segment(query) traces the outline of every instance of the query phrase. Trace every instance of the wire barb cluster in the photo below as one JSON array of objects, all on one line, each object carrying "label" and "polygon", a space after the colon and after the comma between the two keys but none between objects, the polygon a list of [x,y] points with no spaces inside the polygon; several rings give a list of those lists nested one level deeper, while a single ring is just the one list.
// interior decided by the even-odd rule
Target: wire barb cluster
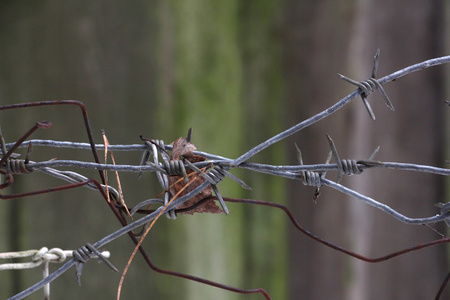
[{"label": "wire barb cluster", "polygon": [[380,145],[374,150],[367,160],[343,159],[341,160],[338,153],[334,142],[330,136],[326,134],[331,150],[331,153],[335,159],[338,170],[338,175],[337,182],[340,182],[342,178],[342,175],[347,175],[349,176],[362,174],[365,168],[373,167],[378,166],[382,166],[383,163],[374,160],[375,156],[378,152],[380,148]]},{"label": "wire barb cluster", "polygon": [[110,262],[108,260],[104,255],[91,244],[87,243],[86,245],[76,250],[74,250],[72,254],[76,262],[76,274],[79,286],[81,286],[81,277],[83,266],[89,259],[93,258],[97,258],[104,262],[109,268],[118,273],[118,269]]},{"label": "wire barb cluster", "polygon": [[387,106],[393,111],[395,111],[394,107],[390,99],[385,91],[382,86],[379,80],[376,79],[376,75],[378,67],[380,49],[378,49],[374,57],[374,63],[371,77],[369,79],[359,82],[345,76],[341,74],[337,74],[340,78],[358,87],[360,91],[360,95],[363,102],[370,116],[373,120],[377,120],[376,119],[375,115],[367,99],[370,94],[379,89],[383,96]]},{"label": "wire barb cluster", "polygon": [[[165,151],[164,146],[164,140],[145,140],[144,143],[146,147],[142,154],[141,158],[140,165],[146,164],[154,166],[157,169],[156,174],[159,182],[161,186],[164,191],[164,200],[163,205],[167,205],[171,199],[171,195],[169,191],[169,179],[168,175],[182,175],[186,183],[189,180],[184,166],[180,161],[177,163],[171,159],[170,155]],[[176,219],[177,217],[175,211],[172,209],[166,211],[166,217],[170,219]],[[159,160],[160,155],[163,161],[162,166],[160,165]],[[152,158],[152,162],[151,163],[150,158]],[[142,172],[138,175],[141,176]]]}]

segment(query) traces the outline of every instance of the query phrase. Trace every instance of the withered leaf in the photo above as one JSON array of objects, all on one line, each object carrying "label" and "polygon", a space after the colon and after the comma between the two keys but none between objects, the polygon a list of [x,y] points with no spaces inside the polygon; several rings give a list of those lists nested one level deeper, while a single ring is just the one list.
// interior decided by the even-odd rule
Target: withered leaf
[{"label": "withered leaf", "polygon": [[187,159],[191,162],[193,163],[202,161],[206,160],[206,158],[201,156],[197,156],[192,152],[198,149],[184,137],[179,137],[173,144],[172,155],[172,159],[175,160],[181,160],[181,156]]},{"label": "withered leaf", "polygon": [[[197,148],[184,137],[180,137],[173,143],[172,156],[172,160],[179,160],[183,157],[193,163],[206,160],[206,158],[193,153]],[[208,213],[223,213],[223,212],[212,199],[208,199],[197,207],[181,214]],[[200,193],[177,207],[179,209],[191,207],[200,201],[211,196],[212,192],[210,185]],[[185,182],[182,176],[169,176],[169,182],[170,186],[169,191],[173,197],[185,186]],[[189,186],[177,196],[180,197],[191,191],[201,184],[206,180],[199,175],[195,174],[190,176]],[[188,175],[196,172],[192,170],[187,170]]]}]

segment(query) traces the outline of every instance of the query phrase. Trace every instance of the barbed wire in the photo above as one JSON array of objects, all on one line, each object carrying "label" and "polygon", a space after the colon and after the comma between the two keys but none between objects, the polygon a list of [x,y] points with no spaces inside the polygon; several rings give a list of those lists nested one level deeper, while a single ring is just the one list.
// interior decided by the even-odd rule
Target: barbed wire
[{"label": "barbed wire", "polygon": [[[41,266],[44,280],[49,276],[49,263],[63,263],[67,258],[78,255],[78,251],[68,250],[63,250],[59,248],[54,248],[48,249],[47,247],[43,247],[38,250],[29,250],[13,252],[8,252],[0,253],[0,260],[11,260],[30,257],[32,261],[26,262],[13,262],[0,264],[0,271],[5,270],[19,270],[35,268]],[[44,299],[50,299],[50,282],[43,285],[44,291]],[[90,258],[110,258],[110,251],[103,251],[99,254],[101,255],[95,254]]]},{"label": "barbed wire", "polygon": [[[27,164],[28,170],[36,170],[72,183],[85,181],[89,178],[75,172],[67,171],[61,171],[49,167],[73,167],[93,169],[105,171],[134,172],[155,172],[160,170],[164,170],[168,167],[163,164],[156,165],[152,163],[149,165],[126,165],[102,164],[71,160],[53,160],[49,161],[36,163],[31,161]],[[388,206],[337,183],[317,175],[312,183],[302,182],[307,185],[318,186],[325,185],[362,201],[394,217],[398,220],[404,223],[422,225],[435,223],[449,219],[450,215],[444,214],[426,218],[410,218],[405,216]],[[304,178],[304,171],[322,172],[330,170],[339,170],[341,175],[355,175],[346,173],[338,163],[330,164],[296,165],[275,165],[252,163],[242,163],[236,167],[253,171],[296,180]],[[365,169],[372,168],[379,168],[421,172],[447,176],[450,175],[450,169],[436,167],[409,163],[385,162],[369,160],[339,160],[340,163],[345,162],[347,168],[357,169],[362,173]],[[200,168],[210,165],[221,166],[229,166],[233,160],[223,157],[222,159],[209,160],[204,162],[194,163],[193,165]],[[68,148],[83,149],[89,149],[89,144],[83,143],[70,143],[54,141],[45,141],[45,146],[56,145],[56,147],[63,145]],[[146,149],[135,145],[111,145],[107,148],[125,151],[142,151]],[[217,157],[208,153],[198,151],[194,151],[195,154],[200,155],[217,158]],[[185,169],[192,169],[191,164],[184,164]],[[35,146],[43,144],[41,140],[36,140]],[[87,184],[92,189],[96,189],[95,184]],[[102,149],[105,145],[96,145],[97,149]],[[119,194],[111,186],[110,188],[115,194]],[[167,150],[172,150],[171,146],[164,148]],[[311,172],[309,176],[315,176]]]},{"label": "barbed wire", "polygon": [[[327,136],[335,163],[331,163],[329,158],[325,164],[304,165],[299,151],[300,163],[296,165],[276,165],[248,162],[253,156],[270,146],[331,115],[360,95],[371,117],[375,120],[375,115],[367,101],[368,94],[377,90],[381,91],[389,108],[394,109],[391,101],[382,88],[383,84],[420,70],[450,62],[450,55],[425,61],[405,68],[379,79],[375,78],[379,53],[377,52],[371,77],[365,81],[358,82],[341,75],[340,77],[358,86],[356,90],[325,110],[260,143],[237,158],[233,159],[200,151],[192,151],[196,155],[201,156],[209,160],[197,162],[184,161],[178,168],[197,171],[201,168],[208,168],[203,176],[205,180],[190,191],[171,202],[167,201],[160,202],[161,206],[140,219],[128,224],[121,223],[125,226],[91,245],[91,252],[151,221],[163,210],[173,218],[178,207],[211,185],[224,211],[227,211],[224,200],[215,186],[226,176],[246,187],[244,183],[228,171],[234,168],[240,168],[301,181],[306,185],[314,186],[317,190],[323,186],[327,186],[381,210],[403,223],[414,225],[430,224],[444,221],[450,225],[450,210],[448,204],[440,204],[440,212],[430,217],[408,217],[381,202],[359,193],[339,183],[341,175],[361,175],[364,170],[374,168],[394,169],[407,171],[422,172],[446,176],[450,175],[450,169],[410,163],[386,162],[376,161],[373,154],[367,159],[340,160],[332,138]],[[9,178],[1,188],[2,189],[12,184],[12,174],[17,172],[28,173],[34,171],[40,171],[78,186],[84,186],[105,192],[105,181],[102,171],[135,172],[154,172],[167,175],[171,173],[170,166],[165,159],[162,163],[155,159],[145,161],[145,164],[133,165],[100,164],[95,151],[105,149],[105,144],[94,144],[85,107],[81,106],[90,143],[81,143],[66,141],[42,140],[24,140],[34,131],[30,131],[17,143],[3,144],[0,165],[1,174]],[[90,162],[71,160],[52,160],[40,162],[32,162],[27,155],[27,159],[15,162],[14,150],[21,147],[30,147],[30,145],[48,147],[92,150],[96,162]],[[51,282],[74,265],[85,263],[78,258],[73,258],[43,280],[9,299],[21,299]],[[154,157],[162,154],[154,147],[145,144],[108,145],[108,151],[147,151],[153,151]],[[80,174],[72,171],[60,171],[56,167],[69,167],[95,169],[99,171],[103,185]],[[26,104],[2,106],[0,110],[17,108],[38,106],[39,102]],[[325,177],[328,170],[338,170],[338,178],[335,182]],[[159,145],[165,151],[172,151],[174,146],[162,144],[158,141],[147,140]],[[448,238],[444,238],[431,244],[450,242]],[[258,289],[266,298],[271,299],[264,290]],[[336,249],[334,245],[322,240],[324,244]],[[61,101],[56,104],[75,104]],[[113,194],[118,192],[108,186]],[[273,206],[266,203],[260,202],[260,205]],[[205,284],[219,286],[215,283],[209,282]],[[47,101],[44,105],[55,105]],[[408,251],[399,251],[400,255]],[[165,182],[162,189],[167,189]],[[415,249],[422,249],[421,244]],[[8,197],[0,194],[0,198]],[[349,254],[344,248],[344,253]]]}]

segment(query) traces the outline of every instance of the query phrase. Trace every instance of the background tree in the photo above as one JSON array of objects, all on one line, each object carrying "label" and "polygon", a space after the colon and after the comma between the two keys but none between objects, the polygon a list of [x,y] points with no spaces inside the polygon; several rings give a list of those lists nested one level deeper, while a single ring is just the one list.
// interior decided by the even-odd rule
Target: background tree
[{"label": "background tree", "polygon": [[[305,2],[288,1],[286,7],[287,16],[285,65],[287,70],[288,109],[291,122],[315,114],[351,90],[350,86],[337,80],[336,73],[343,73],[359,80],[370,78],[373,55],[377,48],[382,48],[378,73],[380,77],[415,62],[446,54],[444,48],[443,2],[368,1],[360,2],[338,1]],[[320,162],[325,159],[328,150],[324,132],[329,133],[337,144],[341,157],[366,158],[378,144],[382,146],[377,158],[386,161],[418,162],[444,166],[442,154],[444,149],[443,122],[444,77],[441,68],[432,72],[423,72],[385,86],[396,108],[395,114],[386,108],[380,94],[376,93],[370,96],[378,120],[374,122],[370,119],[362,103],[356,103],[294,138],[304,151],[304,158],[311,162]],[[445,247],[436,248],[375,265],[349,259],[316,243],[310,243],[294,231],[290,231],[290,296],[300,295],[306,299],[422,299],[432,297],[447,272]],[[317,204],[303,200],[305,195],[314,193],[310,190],[292,182],[289,189],[289,200],[305,226],[320,236],[370,256],[380,256],[389,252],[438,237],[432,230],[402,224],[366,205],[325,190]],[[366,195],[370,196],[413,216],[433,214],[432,205],[443,198],[443,178],[403,172],[386,172],[378,170],[367,172],[363,175],[343,179],[343,183]]]}]

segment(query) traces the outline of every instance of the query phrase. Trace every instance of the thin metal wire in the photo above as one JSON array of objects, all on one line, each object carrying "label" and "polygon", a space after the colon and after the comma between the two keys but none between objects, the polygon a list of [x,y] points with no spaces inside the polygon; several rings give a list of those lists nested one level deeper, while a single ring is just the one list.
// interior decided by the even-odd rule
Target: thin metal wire
[{"label": "thin metal wire", "polygon": [[443,221],[450,220],[450,212],[446,212],[442,214],[437,214],[433,217],[417,218],[411,218],[403,215],[390,207],[371,198],[361,194],[342,185],[333,181],[324,178],[321,179],[322,184],[332,188],[362,201],[363,202],[383,211],[398,220],[404,223],[412,225],[420,225],[437,223]]}]

